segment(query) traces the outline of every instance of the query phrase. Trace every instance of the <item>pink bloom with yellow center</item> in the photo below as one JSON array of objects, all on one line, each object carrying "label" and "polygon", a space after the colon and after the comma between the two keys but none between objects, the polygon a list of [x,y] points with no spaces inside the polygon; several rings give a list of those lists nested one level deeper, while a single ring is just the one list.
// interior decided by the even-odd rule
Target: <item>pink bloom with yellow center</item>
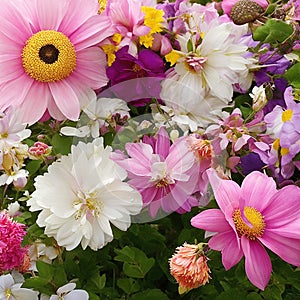
[{"label": "pink bloom with yellow center", "polygon": [[271,260],[264,246],[272,251],[285,261],[296,266],[300,266],[300,188],[294,185],[289,185],[277,191],[274,179],[256,171],[251,173],[245,177],[241,187],[234,181],[220,179],[214,170],[210,170],[209,176],[216,200],[221,209],[211,209],[204,211],[192,218],[191,224],[195,227],[214,233],[208,244],[211,249],[222,252],[222,262],[226,270],[234,266],[245,256],[245,268],[247,276],[253,285],[263,290],[269,282],[272,269]]},{"label": "pink bloom with yellow center", "polygon": [[23,248],[21,244],[26,233],[24,229],[25,226],[12,220],[7,213],[0,212],[0,274],[5,271],[12,270],[14,268],[21,267],[24,261],[24,257],[27,253],[27,248]]},{"label": "pink bloom with yellow center", "polygon": [[184,293],[190,290],[198,287],[207,283],[211,277],[209,276],[210,270],[207,264],[208,258],[204,255],[203,248],[203,244],[193,245],[185,243],[183,245],[176,248],[176,253],[172,257],[169,262],[170,266],[170,271],[171,275],[175,278],[179,285],[178,289],[180,294]]},{"label": "pink bloom with yellow center", "polygon": [[58,120],[68,119],[76,121],[79,116],[81,107],[90,100],[95,90],[106,85],[108,81],[105,71],[106,63],[106,55],[97,45],[114,32],[110,19],[103,15],[98,15],[99,3],[95,0],[73,0],[49,1],[36,0],[32,1],[1,1],[0,56],[0,106],[3,110],[9,106],[20,107],[24,116],[23,121],[32,124],[40,119],[46,111],[54,118]]}]

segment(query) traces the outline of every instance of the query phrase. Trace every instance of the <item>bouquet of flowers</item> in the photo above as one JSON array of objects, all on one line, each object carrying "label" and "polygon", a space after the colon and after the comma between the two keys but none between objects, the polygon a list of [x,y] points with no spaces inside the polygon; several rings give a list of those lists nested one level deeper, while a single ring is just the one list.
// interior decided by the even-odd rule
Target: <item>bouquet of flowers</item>
[{"label": "bouquet of flowers", "polygon": [[298,0],[197,0],[156,1],[152,0],[1,0],[0,55],[0,300],[106,299],[150,300],[185,299],[283,299],[292,300],[300,298],[300,53],[300,4]]}]

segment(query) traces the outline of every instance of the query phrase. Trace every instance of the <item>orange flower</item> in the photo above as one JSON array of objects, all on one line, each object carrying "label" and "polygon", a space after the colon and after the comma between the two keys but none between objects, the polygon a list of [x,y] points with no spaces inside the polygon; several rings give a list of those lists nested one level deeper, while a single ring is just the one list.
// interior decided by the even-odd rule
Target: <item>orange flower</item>
[{"label": "orange flower", "polygon": [[209,276],[210,270],[207,265],[208,258],[204,254],[203,248],[206,244],[202,243],[195,245],[184,243],[183,246],[177,247],[175,252],[172,257],[169,261],[170,265],[170,271],[171,275],[175,278],[179,285],[178,290],[180,295],[194,288],[198,288],[199,286],[204,285],[208,282],[211,277]]}]

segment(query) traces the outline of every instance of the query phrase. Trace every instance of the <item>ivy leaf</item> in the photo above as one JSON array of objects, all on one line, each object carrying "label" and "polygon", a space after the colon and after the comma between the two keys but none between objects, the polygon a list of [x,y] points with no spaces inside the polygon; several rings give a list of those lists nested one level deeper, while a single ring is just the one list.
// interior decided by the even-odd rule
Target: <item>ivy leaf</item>
[{"label": "ivy leaf", "polygon": [[264,43],[276,44],[281,43],[290,37],[293,32],[293,28],[291,25],[287,24],[281,20],[269,19],[264,25],[259,27],[254,31],[253,35],[253,39],[257,41],[260,41]]},{"label": "ivy leaf", "polygon": [[288,69],[285,73],[284,77],[289,81],[291,85],[297,88],[300,88],[300,75],[299,77],[300,71],[300,64],[299,62],[297,63]]},{"label": "ivy leaf", "polygon": [[132,278],[119,278],[117,282],[117,286],[123,290],[127,295],[129,295],[136,292],[140,290],[140,287],[138,282]]}]

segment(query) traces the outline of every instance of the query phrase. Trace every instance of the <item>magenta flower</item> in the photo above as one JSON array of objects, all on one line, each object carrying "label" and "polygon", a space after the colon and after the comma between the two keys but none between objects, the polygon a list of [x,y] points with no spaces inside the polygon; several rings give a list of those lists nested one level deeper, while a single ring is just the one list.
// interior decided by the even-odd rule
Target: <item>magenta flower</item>
[{"label": "magenta flower", "polygon": [[263,290],[269,281],[272,269],[271,260],[264,246],[272,251],[285,261],[296,266],[300,266],[300,188],[294,185],[289,185],[277,191],[274,179],[256,171],[250,173],[244,180],[241,187],[233,181],[220,179],[215,171],[211,170],[209,176],[216,200],[221,209],[210,209],[200,213],[191,220],[191,224],[195,227],[215,233],[208,243],[210,248],[222,252],[222,262],[226,270],[234,266],[245,256],[245,268],[247,276],[253,285]]},{"label": "magenta flower", "polygon": [[191,206],[195,206],[195,201],[191,195],[193,194],[197,185],[197,180],[190,180],[199,173],[195,155],[184,138],[178,139],[171,147],[169,137],[164,127],[161,127],[156,138],[146,138],[145,142],[135,143],[127,143],[126,148],[129,158],[119,155],[113,155],[112,159],[127,171],[129,179],[128,183],[137,189],[142,195],[144,206],[148,207],[151,217],[155,217],[160,207],[166,212],[170,213],[178,210],[181,212],[190,210]]},{"label": "magenta flower", "polygon": [[4,271],[8,271],[23,265],[24,257],[27,252],[27,248],[23,248],[21,244],[26,233],[24,229],[25,226],[12,220],[7,213],[0,212],[0,274],[4,272]]},{"label": "magenta flower", "polygon": [[106,54],[96,45],[115,32],[107,16],[98,15],[99,4],[97,0],[73,0],[45,1],[37,0],[35,1],[1,1],[0,56],[0,107],[4,109],[11,105],[20,107],[24,116],[24,121],[32,124],[40,119],[47,110],[53,118],[60,120],[66,119],[77,120],[79,116],[81,107],[88,102],[95,90],[106,85],[108,81],[105,73],[106,61]]}]

